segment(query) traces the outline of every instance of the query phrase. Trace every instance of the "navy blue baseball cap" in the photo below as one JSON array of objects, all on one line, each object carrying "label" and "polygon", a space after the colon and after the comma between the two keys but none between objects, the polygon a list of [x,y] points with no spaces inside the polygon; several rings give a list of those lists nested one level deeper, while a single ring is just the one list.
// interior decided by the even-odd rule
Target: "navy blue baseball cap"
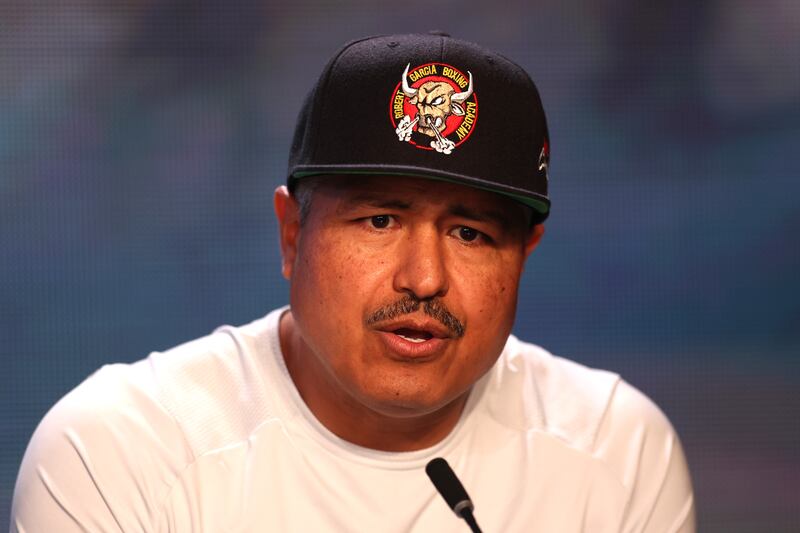
[{"label": "navy blue baseball cap", "polygon": [[535,223],[543,222],[551,210],[548,192],[549,140],[545,116],[538,91],[525,71],[507,58],[473,43],[452,38],[439,32],[427,34],[378,36],[347,43],[329,62],[306,99],[299,115],[289,158],[288,185],[290,190],[304,177],[324,175],[397,175],[421,177],[463,184],[508,196],[532,208]]}]

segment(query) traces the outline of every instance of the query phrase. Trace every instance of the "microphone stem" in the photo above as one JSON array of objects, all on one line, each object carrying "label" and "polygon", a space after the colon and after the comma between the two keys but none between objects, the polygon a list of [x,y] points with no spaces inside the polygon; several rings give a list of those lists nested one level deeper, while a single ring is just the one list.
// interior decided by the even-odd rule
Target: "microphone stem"
[{"label": "microphone stem", "polygon": [[465,508],[465,509],[461,511],[461,515],[467,523],[473,533],[482,533],[482,532],[477,523],[472,513],[472,512],[469,508]]}]

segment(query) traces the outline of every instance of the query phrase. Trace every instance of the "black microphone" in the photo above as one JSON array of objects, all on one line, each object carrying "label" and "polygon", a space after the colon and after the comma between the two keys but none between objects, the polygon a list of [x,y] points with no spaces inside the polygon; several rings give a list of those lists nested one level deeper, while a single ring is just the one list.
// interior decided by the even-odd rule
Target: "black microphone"
[{"label": "black microphone", "polygon": [[445,459],[441,458],[434,458],[427,464],[425,469],[427,474],[436,488],[456,515],[465,520],[473,533],[482,533],[473,515],[474,506],[463,486]]}]

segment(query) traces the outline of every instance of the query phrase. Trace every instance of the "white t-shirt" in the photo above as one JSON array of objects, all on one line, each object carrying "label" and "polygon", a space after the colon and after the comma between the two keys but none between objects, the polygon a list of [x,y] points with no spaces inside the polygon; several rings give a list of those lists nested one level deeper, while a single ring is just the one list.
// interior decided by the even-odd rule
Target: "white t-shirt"
[{"label": "white t-shirt", "polygon": [[282,308],[244,327],[222,327],[213,334],[131,364],[106,365],[52,407],[34,433],[22,463],[12,505],[12,531],[37,532],[105,531],[146,532],[301,532],[344,531],[383,532],[463,532],[469,529],[447,506],[424,472],[425,463],[440,455],[448,460],[472,498],[478,523],[485,532],[691,532],[695,531],[692,486],[680,442],[666,418],[650,400],[612,373],[586,368],[511,337],[497,363],[474,387],[459,423],[447,438],[429,449],[400,453],[376,451],[343,441],[320,424],[303,402],[285,367],[277,335]]}]

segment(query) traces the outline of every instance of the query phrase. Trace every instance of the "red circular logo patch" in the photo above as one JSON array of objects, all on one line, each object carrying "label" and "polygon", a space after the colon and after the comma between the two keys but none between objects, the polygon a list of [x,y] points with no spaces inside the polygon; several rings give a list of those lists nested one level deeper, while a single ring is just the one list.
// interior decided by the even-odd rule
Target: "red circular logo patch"
[{"label": "red circular logo patch", "polygon": [[473,131],[477,122],[478,110],[477,98],[474,89],[474,81],[471,72],[464,73],[452,66],[441,63],[429,63],[413,67],[409,64],[400,75],[400,81],[392,93],[389,112],[398,140],[422,149],[433,150],[443,154],[451,154],[453,150],[467,140]]}]

